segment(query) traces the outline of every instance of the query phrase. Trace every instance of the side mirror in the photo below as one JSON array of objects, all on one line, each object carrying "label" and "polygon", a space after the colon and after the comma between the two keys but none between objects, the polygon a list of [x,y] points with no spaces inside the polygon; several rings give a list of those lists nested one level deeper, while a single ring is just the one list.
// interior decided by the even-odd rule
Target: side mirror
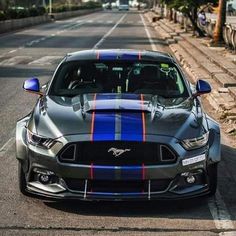
[{"label": "side mirror", "polygon": [[28,92],[34,93],[36,94],[43,95],[41,91],[40,93],[40,87],[39,80],[36,78],[31,78],[33,79],[29,79],[25,81],[23,85],[23,89]]},{"label": "side mirror", "polygon": [[198,96],[212,92],[211,91],[211,87],[209,83],[203,80],[198,80],[197,84],[196,85],[196,94],[195,92],[194,96]]}]

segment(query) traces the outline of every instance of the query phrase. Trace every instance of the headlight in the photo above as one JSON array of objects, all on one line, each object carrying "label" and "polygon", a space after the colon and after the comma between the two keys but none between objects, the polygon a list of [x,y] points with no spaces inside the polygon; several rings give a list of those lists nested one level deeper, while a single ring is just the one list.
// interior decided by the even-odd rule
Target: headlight
[{"label": "headlight", "polygon": [[184,148],[188,150],[190,150],[200,148],[206,145],[208,141],[209,136],[209,132],[206,133],[201,136],[196,138],[183,140],[181,143]]},{"label": "headlight", "polygon": [[43,137],[33,133],[27,129],[27,139],[28,143],[30,143],[32,145],[40,147],[45,149],[49,149],[57,142],[53,140],[54,139]]}]

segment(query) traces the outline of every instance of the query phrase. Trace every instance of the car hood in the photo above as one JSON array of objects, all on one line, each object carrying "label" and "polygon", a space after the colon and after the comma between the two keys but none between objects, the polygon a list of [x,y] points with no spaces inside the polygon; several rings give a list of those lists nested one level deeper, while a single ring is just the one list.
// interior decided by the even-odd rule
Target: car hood
[{"label": "car hood", "polygon": [[122,140],[145,141],[146,137],[150,137],[156,135],[172,136],[178,139],[191,138],[201,135],[202,129],[202,114],[200,106],[196,109],[195,101],[190,98],[178,98],[166,99],[162,97],[149,95],[125,94],[91,94],[78,96],[72,98],[68,97],[49,96],[45,96],[39,99],[32,114],[28,127],[31,131],[43,136],[51,138],[57,138],[62,136],[83,134],[88,136],[88,140]]}]

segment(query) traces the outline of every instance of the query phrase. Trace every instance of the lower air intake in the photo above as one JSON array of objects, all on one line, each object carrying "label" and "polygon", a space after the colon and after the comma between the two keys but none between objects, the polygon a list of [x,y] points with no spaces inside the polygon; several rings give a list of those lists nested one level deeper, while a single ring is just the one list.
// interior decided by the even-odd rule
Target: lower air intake
[{"label": "lower air intake", "polygon": [[62,152],[60,156],[60,160],[63,161],[74,161],[76,157],[76,144],[72,144],[68,146],[62,151]]},{"label": "lower air intake", "polygon": [[176,156],[169,147],[168,147],[164,145],[160,145],[160,151],[161,161],[164,162],[168,162],[176,160]]}]

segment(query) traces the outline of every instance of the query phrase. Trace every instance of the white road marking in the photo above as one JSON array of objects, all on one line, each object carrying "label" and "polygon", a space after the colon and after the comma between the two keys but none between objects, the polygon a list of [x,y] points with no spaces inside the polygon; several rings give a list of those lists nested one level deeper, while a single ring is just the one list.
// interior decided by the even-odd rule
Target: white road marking
[{"label": "white road marking", "polygon": [[208,206],[209,208],[215,224],[216,228],[221,230],[230,229],[234,229],[234,226],[229,213],[227,209],[226,205],[221,196],[219,191],[217,189],[215,196],[208,200]]},{"label": "white road marking", "polygon": [[32,65],[36,65],[34,64],[41,65],[49,65],[54,64],[52,63],[56,60],[62,59],[62,57],[60,56],[46,56],[42,57],[39,59],[33,61],[27,64]]},{"label": "white road marking", "polygon": [[[62,30],[58,30],[57,32],[52,34],[48,36],[43,37],[36,40],[31,41],[25,44],[27,45],[24,46],[31,46],[35,44],[39,43],[47,39],[52,38],[65,32],[69,30],[70,29],[72,29],[81,25],[85,24],[86,22],[79,21],[81,22],[75,25],[72,25],[71,24],[65,25],[69,28],[67,28]],[[70,26],[71,25],[72,26],[70,27],[67,26]],[[21,49],[23,48],[18,48]]]},{"label": "white road marking", "polygon": [[0,156],[6,155],[5,154],[14,143],[15,142],[15,138],[13,137],[11,138],[4,144],[0,150]]},{"label": "white road marking", "polygon": [[95,49],[99,47],[102,43],[115,29],[122,21],[126,16],[128,14],[126,14],[122,16],[117,22],[104,36],[94,45],[93,49]]},{"label": "white road marking", "polygon": [[16,56],[14,57],[13,57],[9,59],[4,60],[0,62],[0,65],[5,65],[12,66],[18,64],[19,64],[24,61],[31,61],[29,60],[33,58],[29,56]]},{"label": "white road marking", "polygon": [[152,50],[157,51],[157,48],[151,36],[146,24],[142,15],[140,14],[141,19],[143,24],[148,38],[152,48]]},{"label": "white road marking", "polygon": [[13,50],[12,50],[8,52],[9,54],[13,53],[17,51],[17,49]]},{"label": "white road marking", "polygon": [[236,236],[236,231],[226,231],[228,232],[223,232],[219,233],[219,236]]},{"label": "white road marking", "polygon": [[[59,28],[61,29],[56,32],[57,33],[52,33],[51,35],[42,37],[38,39],[28,42],[23,46],[21,46],[14,50],[12,50],[2,55],[3,56],[7,56],[5,55],[10,54],[22,49],[26,47],[29,47],[33,45],[41,42],[47,39],[49,39],[67,31],[71,29],[73,29],[77,27],[86,23],[86,19],[88,19],[92,16],[89,16],[82,20],[78,20],[74,22],[73,20],[68,20],[68,22],[76,23],[80,23],[72,26],[71,23],[70,23]],[[96,19],[101,17],[102,16],[98,16],[91,21],[92,22]],[[27,32],[30,30],[27,30],[23,32]]]},{"label": "white road marking", "polygon": [[93,23],[95,21],[93,20],[88,20],[87,23]]}]

